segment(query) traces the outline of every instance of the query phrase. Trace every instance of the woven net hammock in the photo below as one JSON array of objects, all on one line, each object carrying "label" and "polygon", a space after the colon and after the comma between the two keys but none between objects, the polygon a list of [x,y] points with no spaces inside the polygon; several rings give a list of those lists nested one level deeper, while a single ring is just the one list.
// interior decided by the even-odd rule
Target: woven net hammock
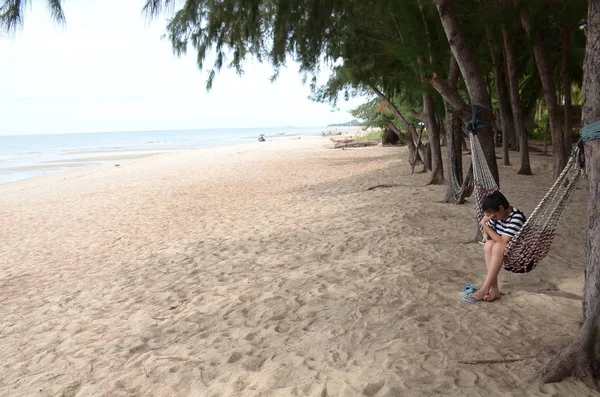
[{"label": "woven net hammock", "polygon": [[[574,150],[565,168],[533,212],[517,235],[510,240],[504,252],[503,268],[514,273],[527,273],[536,267],[537,263],[547,255],[554,238],[559,221],[566,207],[572,196],[578,181],[582,174],[582,152],[578,144]],[[479,222],[483,217],[482,202],[484,197],[495,192],[498,188],[487,163],[483,149],[476,134],[471,134],[472,161],[474,176],[474,186],[477,216]]]}]

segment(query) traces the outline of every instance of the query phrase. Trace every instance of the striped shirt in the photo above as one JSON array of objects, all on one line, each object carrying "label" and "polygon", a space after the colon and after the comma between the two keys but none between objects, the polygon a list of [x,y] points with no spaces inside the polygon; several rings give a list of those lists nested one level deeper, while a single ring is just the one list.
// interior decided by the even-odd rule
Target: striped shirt
[{"label": "striped shirt", "polygon": [[487,225],[491,228],[495,230],[498,235],[505,235],[513,237],[518,233],[523,226],[526,221],[525,215],[519,210],[513,207],[511,212],[507,218],[500,220],[495,220],[491,219],[487,221]]}]

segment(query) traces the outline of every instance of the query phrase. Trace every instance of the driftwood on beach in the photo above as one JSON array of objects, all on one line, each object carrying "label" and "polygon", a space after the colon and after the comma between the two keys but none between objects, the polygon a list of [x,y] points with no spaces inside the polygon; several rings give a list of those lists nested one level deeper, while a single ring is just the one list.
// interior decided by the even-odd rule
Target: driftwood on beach
[{"label": "driftwood on beach", "polygon": [[357,140],[353,138],[345,138],[339,139],[331,138],[331,140],[334,144],[334,148],[358,147],[376,146],[382,142],[379,140]]}]

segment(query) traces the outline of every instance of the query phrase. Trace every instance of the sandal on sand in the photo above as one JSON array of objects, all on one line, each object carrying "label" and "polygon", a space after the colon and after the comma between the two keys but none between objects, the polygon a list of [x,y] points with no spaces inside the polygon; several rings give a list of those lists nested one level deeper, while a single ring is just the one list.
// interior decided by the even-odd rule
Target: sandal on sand
[{"label": "sandal on sand", "polygon": [[473,295],[469,294],[469,295],[463,297],[462,300],[468,303],[475,304],[482,301],[483,299]]},{"label": "sandal on sand", "polygon": [[477,291],[478,289],[475,285],[471,284],[466,284],[462,290],[459,293],[464,296],[467,296]]}]

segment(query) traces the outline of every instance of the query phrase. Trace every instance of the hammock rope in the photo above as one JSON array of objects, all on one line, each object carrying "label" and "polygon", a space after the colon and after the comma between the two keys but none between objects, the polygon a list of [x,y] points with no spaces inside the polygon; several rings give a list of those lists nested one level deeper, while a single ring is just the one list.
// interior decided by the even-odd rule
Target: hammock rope
[{"label": "hammock rope", "polygon": [[[600,121],[584,127],[581,131],[581,139],[574,148],[566,166],[547,193],[536,207],[520,231],[509,242],[504,252],[503,268],[514,273],[525,273],[534,269],[539,261],[547,255],[555,236],[560,219],[573,195],[577,184],[583,173],[584,166],[583,143],[590,140],[600,139]],[[498,188],[487,163],[484,152],[476,132],[478,128],[489,127],[489,124],[483,123],[477,119],[478,108],[487,107],[480,104],[472,105],[473,113],[473,119],[467,123],[471,136],[472,161],[474,173],[474,185],[477,217],[479,222],[483,217],[482,202],[484,197],[495,192]]]},{"label": "hammock rope", "polygon": [[471,133],[471,137],[470,141],[471,149],[473,173],[473,178],[477,218],[479,223],[484,215],[482,208],[483,199],[487,196],[499,190],[499,189],[489,167],[482,147],[477,135],[477,129],[484,128],[489,128],[491,124],[478,120],[478,109],[481,108],[491,110],[488,106],[481,104],[472,104],[472,120],[467,123],[467,128]]}]

